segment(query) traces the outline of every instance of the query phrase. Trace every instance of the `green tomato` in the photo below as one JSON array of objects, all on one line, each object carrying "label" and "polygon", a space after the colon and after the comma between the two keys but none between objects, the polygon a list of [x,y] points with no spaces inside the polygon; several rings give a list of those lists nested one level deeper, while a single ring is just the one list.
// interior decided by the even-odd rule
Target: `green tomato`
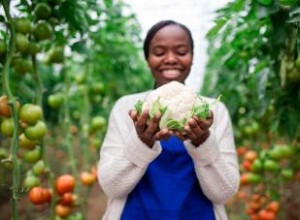
[{"label": "green tomato", "polygon": [[57,94],[53,94],[48,96],[48,103],[51,108],[57,108],[61,106],[64,100],[64,98],[62,94],[58,93]]},{"label": "green tomato", "polygon": [[15,58],[17,59],[13,59],[12,64],[12,65],[17,73],[24,74],[30,72],[28,73],[33,72],[33,68],[32,61],[29,60],[24,58]]},{"label": "green tomato", "polygon": [[42,156],[41,154],[41,150],[40,146],[37,146],[34,150],[26,151],[24,155],[24,160],[29,163],[33,163],[31,164],[35,163],[40,160]]},{"label": "green tomato", "polygon": [[40,179],[36,176],[32,175],[27,175],[29,176],[26,176],[23,182],[23,186],[27,189],[30,189],[36,186],[42,185],[41,184],[41,183]]},{"label": "green tomato", "polygon": [[4,148],[0,147],[0,160],[7,158],[9,155],[8,151]]},{"label": "green tomato", "polygon": [[270,159],[266,159],[264,162],[264,168],[266,171],[275,172],[279,171],[280,170],[280,166],[278,162],[274,160]]},{"label": "green tomato", "polygon": [[42,160],[37,161],[35,164],[34,164],[32,169],[33,169],[34,174],[38,176],[44,173],[45,173],[46,167],[45,162]]},{"label": "green tomato", "polygon": [[279,0],[279,4],[282,6],[291,6],[297,2],[297,0]]},{"label": "green tomato", "polygon": [[48,18],[51,14],[52,11],[50,6],[46,3],[42,2],[36,5],[34,9],[34,13],[36,17],[38,20],[43,19],[44,19]]},{"label": "green tomato", "polygon": [[5,54],[6,50],[6,44],[4,40],[2,39],[0,39],[0,56],[4,54]]},{"label": "green tomato", "polygon": [[64,60],[64,47],[62,46],[54,46],[56,47],[52,47],[48,53],[45,61],[47,63],[62,63]]},{"label": "green tomato", "polygon": [[53,32],[54,32],[52,27],[48,22],[44,21],[43,21],[36,24],[33,30],[33,34],[36,40],[41,41],[51,39],[53,36]]},{"label": "green tomato", "polygon": [[29,46],[27,52],[29,53],[27,54],[35,55],[40,52],[41,52],[41,47],[39,43],[33,42],[29,42]]},{"label": "green tomato", "polygon": [[30,33],[32,27],[31,26],[31,21],[26,17],[21,17],[23,18],[19,18],[15,19],[14,23],[16,32],[24,34]]},{"label": "green tomato", "polygon": [[28,124],[34,124],[38,121],[42,119],[42,110],[40,106],[32,104],[26,103],[28,104],[24,104],[20,109],[19,114],[20,120]]},{"label": "green tomato", "polygon": [[92,117],[91,128],[94,130],[100,130],[104,128],[106,124],[106,119],[102,116],[97,116],[93,118]]},{"label": "green tomato", "polygon": [[278,148],[281,150],[281,155],[282,153],[283,158],[289,158],[293,157],[296,153],[296,149],[293,147],[288,145],[284,145]]},{"label": "green tomato", "polygon": [[252,172],[261,172],[263,169],[264,168],[264,164],[261,160],[257,158],[258,159],[255,159],[252,163],[250,168]]},{"label": "green tomato", "polygon": [[13,136],[14,128],[14,123],[12,118],[4,118],[2,121],[1,126],[1,130],[2,134],[6,136],[7,137],[11,137]]},{"label": "green tomato", "polygon": [[16,38],[16,47],[18,51],[23,52],[23,53],[27,51],[29,46],[29,41],[27,37],[23,34],[19,33],[17,33]]},{"label": "green tomato", "polygon": [[273,0],[257,0],[257,2],[265,6],[270,6],[273,2]]},{"label": "green tomato", "polygon": [[36,124],[32,125],[29,126],[25,128],[24,133],[27,138],[31,140],[38,140],[42,138],[43,138],[47,131],[47,128],[45,122],[41,121],[38,121]]},{"label": "green tomato", "polygon": [[281,150],[277,147],[274,148],[269,150],[268,154],[271,159],[275,160],[279,160],[283,158],[283,156]]},{"label": "green tomato", "polygon": [[281,170],[280,175],[282,179],[282,180],[287,181],[291,181],[293,179],[294,173],[292,169],[288,168],[285,168]]},{"label": "green tomato", "polygon": [[298,57],[295,62],[295,66],[299,69],[300,69],[300,57]]},{"label": "green tomato", "polygon": [[251,184],[256,184],[260,183],[262,179],[261,176],[261,175],[254,173],[249,173],[247,176],[247,182]]},{"label": "green tomato", "polygon": [[92,92],[96,94],[103,94],[105,90],[105,88],[104,83],[100,82],[96,83],[95,83],[91,85]]}]

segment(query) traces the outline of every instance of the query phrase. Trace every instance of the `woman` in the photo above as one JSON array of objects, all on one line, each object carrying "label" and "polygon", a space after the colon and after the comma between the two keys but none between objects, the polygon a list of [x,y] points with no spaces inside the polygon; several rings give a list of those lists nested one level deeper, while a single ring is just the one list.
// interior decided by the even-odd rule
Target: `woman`
[{"label": "woman", "polygon": [[[145,219],[166,220],[179,220],[183,219],[192,220],[226,220],[227,216],[224,205],[237,191],[239,184],[239,172],[231,122],[227,109],[222,102],[212,105],[210,116],[204,120],[194,117],[188,121],[184,128],[187,135],[183,137],[168,130],[158,130],[160,115],[156,115],[151,121],[147,123],[149,117],[146,109],[138,118],[133,106],[136,102],[145,98],[149,91],[141,93],[124,96],[117,101],[111,112],[108,128],[100,153],[100,159],[98,167],[98,176],[99,182],[108,198],[107,209],[102,219],[115,220],[141,220]],[[190,72],[193,60],[193,41],[190,31],[186,26],[171,20],[158,22],[149,30],[144,43],[144,54],[154,79],[156,88],[174,80],[184,83]],[[209,102],[215,102],[210,98],[204,98]]]}]

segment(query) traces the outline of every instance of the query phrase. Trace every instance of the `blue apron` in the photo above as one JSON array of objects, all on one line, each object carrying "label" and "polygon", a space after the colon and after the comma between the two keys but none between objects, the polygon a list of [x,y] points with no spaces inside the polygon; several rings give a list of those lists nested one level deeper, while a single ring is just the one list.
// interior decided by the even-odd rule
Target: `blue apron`
[{"label": "blue apron", "polygon": [[215,220],[212,202],[203,194],[194,170],[194,165],[184,146],[182,141],[175,136],[173,136],[166,141],[161,141],[162,152],[149,166],[146,172],[140,181],[134,189],[128,196],[121,218],[121,220]]}]

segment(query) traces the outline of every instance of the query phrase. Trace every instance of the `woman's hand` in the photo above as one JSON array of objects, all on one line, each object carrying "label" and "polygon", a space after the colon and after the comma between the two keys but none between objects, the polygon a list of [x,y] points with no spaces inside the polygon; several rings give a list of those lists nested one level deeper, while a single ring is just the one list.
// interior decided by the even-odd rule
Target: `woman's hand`
[{"label": "woman's hand", "polygon": [[151,120],[147,110],[143,111],[139,116],[136,111],[132,110],[130,110],[128,115],[132,118],[138,136],[141,140],[143,142],[148,146],[151,148],[156,140],[162,140],[167,139],[171,136],[172,132],[168,130],[159,130],[159,123],[161,116],[160,114],[155,115]]},{"label": "woman's hand", "polygon": [[193,145],[198,146],[201,144],[209,137],[210,133],[209,129],[213,122],[213,114],[211,110],[209,116],[205,119],[199,119],[199,118],[195,116],[188,120],[184,128],[184,132],[176,132],[176,134],[179,138],[183,140],[190,139]]}]

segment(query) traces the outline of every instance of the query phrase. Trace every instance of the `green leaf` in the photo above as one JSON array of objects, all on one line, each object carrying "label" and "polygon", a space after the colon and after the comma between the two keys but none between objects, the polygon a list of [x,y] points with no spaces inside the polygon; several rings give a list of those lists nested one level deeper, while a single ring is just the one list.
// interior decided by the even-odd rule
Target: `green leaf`
[{"label": "green leaf", "polygon": [[228,20],[226,17],[221,17],[223,18],[220,18],[216,20],[215,21],[215,26],[211,29],[210,29],[206,35],[206,38],[212,38],[217,35],[220,30],[227,24]]},{"label": "green leaf", "polygon": [[183,123],[178,121],[174,119],[169,119],[167,122],[167,127],[172,130],[182,130],[184,126],[184,125]]},{"label": "green leaf", "polygon": [[152,118],[156,115],[155,114],[159,112],[159,113],[163,113],[166,109],[165,108],[167,107],[162,106],[160,102],[160,97],[158,97],[152,104],[151,109],[150,107],[149,114],[150,118]]},{"label": "green leaf", "polygon": [[134,108],[138,115],[140,115],[142,113],[143,101],[139,100],[138,100],[136,104],[135,103]]}]

